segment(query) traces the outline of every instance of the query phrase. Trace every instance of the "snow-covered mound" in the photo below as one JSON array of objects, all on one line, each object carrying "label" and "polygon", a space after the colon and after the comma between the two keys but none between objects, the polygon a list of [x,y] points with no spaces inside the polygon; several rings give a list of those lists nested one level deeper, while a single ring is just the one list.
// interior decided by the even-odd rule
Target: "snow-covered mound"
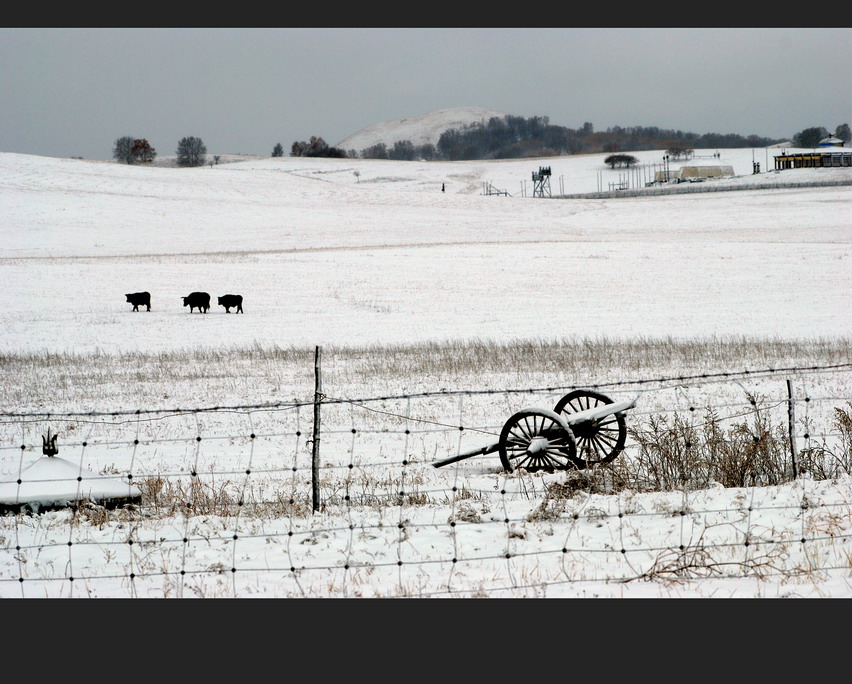
[{"label": "snow-covered mound", "polygon": [[459,107],[446,109],[411,117],[383,122],[366,127],[341,141],[334,146],[340,149],[360,151],[382,142],[390,148],[396,141],[409,140],[413,145],[436,144],[444,131],[453,128],[461,128],[476,123],[486,123],[491,117],[503,118],[506,114],[478,107]]}]

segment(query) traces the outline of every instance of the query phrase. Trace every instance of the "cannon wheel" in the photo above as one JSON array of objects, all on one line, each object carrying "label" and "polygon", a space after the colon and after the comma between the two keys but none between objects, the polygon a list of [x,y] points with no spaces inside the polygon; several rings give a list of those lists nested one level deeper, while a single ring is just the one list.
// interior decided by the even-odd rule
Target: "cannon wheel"
[{"label": "cannon wheel", "polygon": [[[624,414],[614,414],[595,422],[580,423],[571,426],[578,449],[577,458],[580,470],[592,465],[612,462],[624,448],[627,432]],[[612,399],[596,391],[580,389],[571,392],[560,399],[554,409],[555,413],[564,416],[591,408],[613,403]]]},{"label": "cannon wheel", "polygon": [[566,469],[574,469],[579,467],[575,440],[571,429],[560,415],[547,409],[526,409],[516,413],[505,423],[500,435],[499,450],[500,459],[505,470],[512,472],[517,468],[523,468],[531,472],[542,470],[549,472]]}]

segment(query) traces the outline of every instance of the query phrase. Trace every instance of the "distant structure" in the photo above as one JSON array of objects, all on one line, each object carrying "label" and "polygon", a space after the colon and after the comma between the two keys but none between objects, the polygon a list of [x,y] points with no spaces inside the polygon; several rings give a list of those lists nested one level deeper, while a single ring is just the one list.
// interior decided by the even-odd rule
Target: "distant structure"
[{"label": "distant structure", "polygon": [[657,171],[655,174],[655,182],[660,183],[668,181],[681,182],[690,182],[701,181],[711,178],[716,178],[729,177],[734,175],[734,171],[731,165],[696,165],[684,166],[674,171]]},{"label": "distant structure", "polygon": [[532,179],[534,183],[533,197],[551,197],[550,181],[551,171],[550,167],[539,167],[538,172],[532,172]]},{"label": "distant structure", "polygon": [[845,143],[841,139],[834,136],[830,136],[823,139],[818,143],[818,147],[822,148],[825,147],[843,147]]},{"label": "distant structure", "polygon": [[801,153],[794,154],[788,153],[784,153],[774,157],[776,170],[799,168],[847,167],[852,166],[852,151],[821,151],[823,152]]},{"label": "distant structure", "polygon": [[499,189],[494,186],[491,182],[487,182],[483,184],[483,195],[493,195],[510,196],[508,191]]}]

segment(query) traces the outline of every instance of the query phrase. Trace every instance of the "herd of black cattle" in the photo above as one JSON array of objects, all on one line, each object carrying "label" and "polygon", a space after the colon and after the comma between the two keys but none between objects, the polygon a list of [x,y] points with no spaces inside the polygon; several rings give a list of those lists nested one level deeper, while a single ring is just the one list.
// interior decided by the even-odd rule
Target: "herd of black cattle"
[{"label": "herd of black cattle", "polygon": [[[186,296],[182,297],[184,307],[190,306],[190,314],[196,308],[202,313],[207,313],[210,307],[210,297],[209,293],[203,292],[193,292]],[[235,308],[236,313],[243,313],[242,303],[243,299],[242,295],[234,294],[227,294],[218,297],[218,304],[226,309],[226,313],[230,313],[231,307]],[[151,311],[151,296],[149,292],[126,293],[126,301],[133,305],[133,311],[140,311],[139,306],[147,306],[147,311]]]}]

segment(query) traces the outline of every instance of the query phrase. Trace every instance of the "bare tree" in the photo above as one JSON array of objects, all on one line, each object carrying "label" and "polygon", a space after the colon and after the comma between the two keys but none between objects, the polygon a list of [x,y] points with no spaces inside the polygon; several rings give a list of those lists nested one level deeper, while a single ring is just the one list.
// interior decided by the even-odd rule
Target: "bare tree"
[{"label": "bare tree", "polygon": [[131,151],[136,161],[145,162],[151,162],[155,159],[157,154],[155,149],[150,145],[147,139],[134,139],[131,147]]},{"label": "bare tree", "polygon": [[608,165],[613,169],[617,166],[623,166],[628,168],[638,162],[637,158],[631,155],[625,154],[614,154],[605,158],[604,163]]},{"label": "bare tree", "polygon": [[667,149],[666,151],[672,158],[677,160],[682,158],[687,160],[691,159],[694,154],[694,150],[689,148],[678,146],[674,146]]},{"label": "bare tree", "polygon": [[192,167],[204,165],[207,149],[203,142],[200,138],[190,136],[182,138],[179,142],[177,150],[177,165],[183,167]]},{"label": "bare tree", "polygon": [[124,136],[117,139],[114,144],[113,157],[116,161],[132,164],[135,160],[135,156],[133,152],[133,148],[134,138],[131,136]]},{"label": "bare tree", "polygon": [[345,151],[338,148],[329,146],[323,138],[318,136],[311,136],[310,142],[300,141],[294,141],[291,146],[290,156],[297,157],[325,157],[344,158],[348,155]]}]

